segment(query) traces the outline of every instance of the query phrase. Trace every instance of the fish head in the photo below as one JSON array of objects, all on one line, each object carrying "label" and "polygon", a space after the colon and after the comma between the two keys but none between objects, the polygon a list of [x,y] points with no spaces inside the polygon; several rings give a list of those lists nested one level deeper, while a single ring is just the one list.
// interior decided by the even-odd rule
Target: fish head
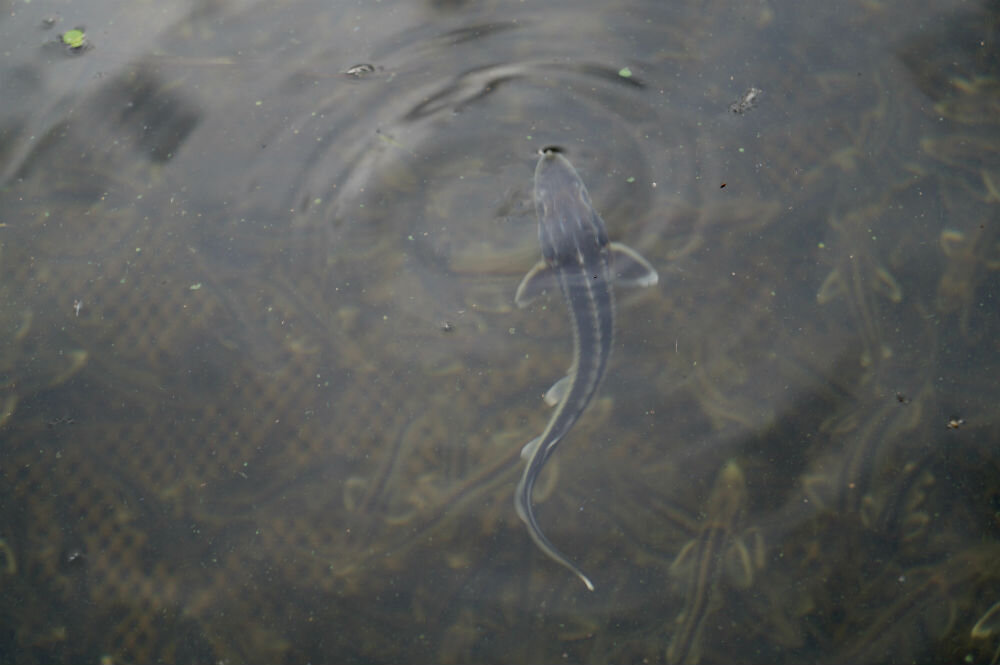
[{"label": "fish head", "polygon": [[545,261],[552,267],[575,265],[593,265],[597,262],[607,260],[609,242],[605,224],[594,208],[585,185],[573,166],[556,148],[542,148],[535,173],[534,199],[539,225],[539,239]]}]

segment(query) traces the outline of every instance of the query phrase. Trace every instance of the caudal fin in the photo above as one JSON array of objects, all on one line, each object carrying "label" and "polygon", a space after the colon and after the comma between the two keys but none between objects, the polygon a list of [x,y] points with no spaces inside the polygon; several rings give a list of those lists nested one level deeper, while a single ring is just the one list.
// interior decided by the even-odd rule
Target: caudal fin
[{"label": "caudal fin", "polygon": [[533,472],[533,459],[528,465],[522,477],[515,495],[515,509],[520,519],[526,524],[529,535],[535,543],[548,557],[573,572],[591,592],[596,588],[584,572],[554,546],[541,530],[536,518],[531,500],[531,496],[537,472]]}]

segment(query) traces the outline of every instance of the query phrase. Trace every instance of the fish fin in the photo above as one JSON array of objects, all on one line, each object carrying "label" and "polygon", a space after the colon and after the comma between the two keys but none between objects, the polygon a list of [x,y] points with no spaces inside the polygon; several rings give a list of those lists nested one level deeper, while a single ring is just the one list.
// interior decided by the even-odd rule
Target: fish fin
[{"label": "fish fin", "polygon": [[822,283],[816,295],[817,304],[824,305],[836,298],[846,293],[845,281],[842,276],[839,268],[835,268],[826,277]]},{"label": "fish fin", "polygon": [[693,558],[697,541],[694,538],[684,545],[679,553],[669,567],[669,573],[672,577],[686,580],[693,577],[695,562]]},{"label": "fish fin", "polygon": [[[535,543],[548,557],[572,572],[581,580],[588,590],[593,591],[595,587],[585,573],[552,544],[541,530],[531,504],[531,492],[540,466],[534,467],[531,463],[525,469],[515,495],[515,509],[520,519],[526,524],[529,535]],[[525,449],[538,447],[536,441],[542,440],[539,438],[525,446]]]},{"label": "fish fin", "polygon": [[749,549],[752,566],[756,571],[764,570],[767,564],[767,552],[765,544],[763,532],[759,527],[754,526],[745,530],[742,535],[742,539]]},{"label": "fish fin", "polygon": [[654,285],[658,283],[658,273],[648,261],[631,248],[620,243],[611,242],[610,246],[611,254],[611,269],[615,285],[645,287]]},{"label": "fish fin", "polygon": [[988,609],[986,613],[980,617],[971,632],[972,637],[977,638],[987,638],[997,632],[1000,632],[1000,601]]},{"label": "fish fin", "polygon": [[544,401],[548,406],[553,407],[560,403],[563,400],[571,386],[571,377],[567,375],[558,380],[546,393],[544,397]]},{"label": "fish fin", "polygon": [[541,442],[542,436],[538,436],[524,445],[521,452],[521,458],[525,460],[531,459]]},{"label": "fish fin", "polygon": [[736,536],[724,556],[724,567],[728,578],[735,587],[742,589],[749,588],[753,582],[753,565],[751,555],[742,538]]},{"label": "fish fin", "polygon": [[555,272],[549,267],[545,261],[539,261],[523,278],[515,294],[515,302],[519,308],[525,307],[547,291],[558,289],[558,282]]}]

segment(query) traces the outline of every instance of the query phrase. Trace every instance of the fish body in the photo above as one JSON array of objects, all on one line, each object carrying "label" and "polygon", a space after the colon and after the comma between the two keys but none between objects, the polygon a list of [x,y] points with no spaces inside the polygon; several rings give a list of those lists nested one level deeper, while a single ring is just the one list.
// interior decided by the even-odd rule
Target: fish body
[{"label": "fish body", "polygon": [[716,609],[717,591],[724,568],[739,587],[749,587],[753,578],[751,556],[735,530],[748,501],[744,473],[736,462],[730,461],[721,470],[708,498],[704,519],[696,536],[680,552],[671,567],[671,574],[684,580],[687,586],[684,609],[678,620],[678,625],[667,651],[667,662],[671,665],[695,665],[700,661],[701,637],[707,617]]},{"label": "fish body", "polygon": [[546,462],[591,402],[605,373],[614,338],[614,303],[613,284],[648,286],[658,283],[658,274],[648,262],[628,247],[609,241],[604,222],[594,208],[587,189],[571,163],[556,149],[546,148],[541,151],[535,173],[534,196],[543,259],[524,276],[515,296],[516,305],[523,308],[545,292],[560,291],[567,305],[573,329],[573,358],[569,373],[550,389],[544,398],[555,409],[544,431],[524,447],[521,456],[528,461],[515,496],[515,508],[537,546],[551,558],[576,574],[590,591],[594,588],[589,578],[550,542],[540,528],[532,506],[533,488]]}]

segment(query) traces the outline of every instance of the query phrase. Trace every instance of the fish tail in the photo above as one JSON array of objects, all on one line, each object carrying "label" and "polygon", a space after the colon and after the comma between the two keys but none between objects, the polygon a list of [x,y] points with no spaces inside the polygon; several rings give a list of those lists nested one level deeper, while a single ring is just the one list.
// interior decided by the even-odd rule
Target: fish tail
[{"label": "fish tail", "polygon": [[591,592],[596,588],[584,572],[565,555],[555,547],[542,531],[535,515],[531,499],[534,482],[534,474],[530,473],[533,465],[529,462],[515,494],[515,509],[520,519],[524,522],[533,541],[549,558],[566,568],[576,575]]}]

